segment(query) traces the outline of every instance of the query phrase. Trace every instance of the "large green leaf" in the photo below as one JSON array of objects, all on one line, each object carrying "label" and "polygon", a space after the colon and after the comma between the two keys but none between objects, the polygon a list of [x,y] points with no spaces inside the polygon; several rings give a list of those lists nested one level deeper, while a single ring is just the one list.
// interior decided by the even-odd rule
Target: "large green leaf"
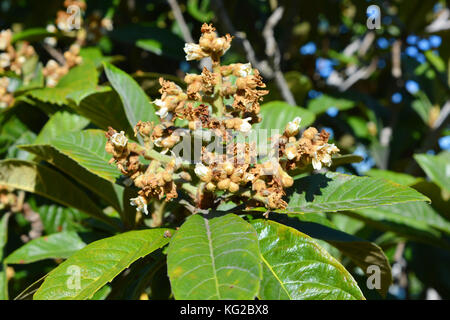
[{"label": "large green leaf", "polygon": [[32,209],[40,215],[44,228],[46,234],[51,234],[64,231],[85,231],[85,227],[82,226],[81,221],[89,216],[76,209],[72,208],[63,207],[56,204],[47,204],[38,206],[31,198],[28,202],[31,205]]},{"label": "large green leaf", "polygon": [[419,178],[403,173],[396,172],[387,170],[375,169],[371,169],[365,172],[366,175],[371,177],[382,178],[396,183],[401,185],[408,186],[412,186],[419,182],[423,180],[422,178]]},{"label": "large green leaf", "polygon": [[97,90],[96,92],[87,95],[77,104],[69,104],[78,113],[89,119],[100,128],[106,130],[110,126],[118,130],[124,130],[129,135],[133,135],[134,133],[123,108],[119,95],[109,87],[102,87],[101,91]]},{"label": "large green leaf", "polygon": [[[131,231],[90,243],[89,245],[74,254],[62,264],[49,273],[44,282],[34,296],[34,299],[41,300],[76,299],[78,300],[90,298],[96,292],[113,279],[121,272],[127,268],[135,261],[166,245],[170,239],[164,236],[167,229],[152,229],[150,230]],[[77,284],[76,278],[79,274],[79,287]],[[76,281],[71,282],[72,278]],[[78,275],[76,271],[80,271]],[[72,283],[69,287],[68,283]]]},{"label": "large green leaf", "polygon": [[209,219],[197,214],[189,217],[176,233],[169,246],[167,260],[169,277],[171,282],[172,290],[176,299],[197,299],[201,300],[220,299],[253,299],[257,295],[262,273],[260,255],[256,233],[252,226],[234,214],[229,214],[215,218]]},{"label": "large green leaf", "polygon": [[[301,219],[302,215],[298,215],[289,217],[285,215],[276,215],[273,219],[277,222],[295,229],[313,238],[324,241],[336,248],[344,255],[348,257],[369,276],[372,274],[368,271],[368,267],[374,265],[379,267],[380,271],[380,288],[377,290],[385,297],[392,280],[391,268],[388,259],[381,248],[374,243],[360,238],[336,229],[331,223],[325,224],[320,221],[306,221]],[[346,216],[338,215],[333,215],[333,217],[342,217],[348,220],[354,220]],[[361,224],[361,221],[355,220],[357,222]],[[318,215],[317,213],[308,215]]]},{"label": "large green leaf", "polygon": [[288,206],[284,212],[296,213],[311,212],[332,212],[362,208],[366,208],[398,203],[413,201],[430,201],[427,197],[411,188],[399,185],[379,178],[361,177],[329,172],[325,174],[316,174],[296,180],[293,186],[287,190]]},{"label": "large green leaf", "polygon": [[252,129],[265,129],[269,130],[269,135],[271,136],[270,129],[278,129],[280,133],[284,132],[285,127],[287,123],[291,121],[296,117],[301,117],[302,120],[299,126],[303,128],[314,122],[315,116],[312,112],[297,106],[292,106],[285,102],[281,101],[274,101],[263,104],[261,107],[260,116],[262,117],[262,121],[254,125]]},{"label": "large green leaf", "polygon": [[29,91],[29,95],[34,98],[43,102],[46,102],[58,105],[69,104],[67,99],[69,95],[78,102],[77,96],[79,92],[83,92],[89,89],[95,89],[97,83],[98,73],[93,62],[89,60],[87,60],[80,65],[73,68],[63,77],[60,80],[54,88],[48,87]]},{"label": "large green leaf", "polygon": [[45,28],[29,28],[19,32],[15,32],[13,36],[12,41],[14,43],[18,41],[38,41],[42,40],[47,37],[61,36],[60,35],[62,34],[56,34],[52,32],[47,31]]},{"label": "large green leaf", "polygon": [[345,268],[325,250],[321,247],[310,237],[294,229],[269,220],[255,220],[251,222],[257,231],[263,262],[263,278],[260,291],[259,298],[267,300],[280,299],[293,299],[297,300],[326,299],[342,300],[365,299],[355,281]]},{"label": "large green leaf", "polygon": [[[119,211],[123,211],[122,200],[123,187],[113,182],[113,171],[109,172],[109,175],[106,175],[109,179],[105,181],[104,174],[102,178],[98,173],[92,171],[89,165],[91,162],[86,165],[84,160],[86,160],[88,154],[82,154],[83,160],[79,161],[71,156],[72,150],[66,154],[52,145],[46,144],[41,145],[21,145],[20,149],[27,151],[52,164],[93,192],[101,197]],[[102,162],[100,155],[96,162],[108,169],[109,164],[106,161]],[[119,174],[116,169],[115,173],[118,177]]]},{"label": "large green leaf", "polygon": [[139,120],[144,121],[154,121],[158,123],[159,119],[155,113],[155,110],[145,93],[134,79],[126,73],[118,68],[108,63],[104,63],[106,75],[113,88],[116,90],[120,97],[128,120],[131,126],[134,127]]},{"label": "large green leaf", "polygon": [[115,182],[120,173],[115,166],[108,163],[111,158],[111,155],[105,151],[106,140],[104,132],[100,130],[91,129],[82,131],[64,134],[52,140],[51,143],[54,147],[62,153],[75,160],[86,169],[95,174],[111,182]]},{"label": "large green leaf", "polygon": [[47,143],[56,137],[67,132],[71,132],[78,131],[82,129],[88,125],[89,121],[83,117],[79,116],[79,115],[67,112],[58,112],[53,115],[50,118],[44,126],[36,138],[33,144],[43,144]]},{"label": "large green leaf", "polygon": [[317,115],[327,111],[331,107],[335,108],[339,110],[345,110],[353,108],[355,105],[354,101],[341,98],[337,98],[323,94],[319,97],[311,100],[308,104],[308,110],[312,112]]},{"label": "large green leaf", "polygon": [[373,226],[383,230],[394,231],[411,239],[421,241],[439,240],[443,233],[450,235],[450,223],[439,215],[430,205],[422,202],[412,202],[387,206],[383,206],[375,208],[352,210],[352,212],[345,212],[345,214],[360,219]]},{"label": "large green leaf", "polygon": [[39,164],[20,160],[4,160],[0,162],[0,184],[6,185],[15,188],[38,194],[48,198],[66,206],[71,206],[106,222],[111,223],[110,219],[106,216],[98,206],[82,191],[75,185],[60,173],[52,169]]},{"label": "large green leaf", "polygon": [[442,188],[449,192],[450,192],[450,151],[444,151],[437,155],[418,154],[414,155],[415,159],[426,173],[429,178],[438,185]]},{"label": "large green leaf", "polygon": [[65,259],[69,257],[74,253],[81,249],[86,245],[80,238],[76,232],[59,232],[47,236],[43,236],[32,240],[11,253],[4,261],[8,264],[17,264],[30,263],[45,259]]}]

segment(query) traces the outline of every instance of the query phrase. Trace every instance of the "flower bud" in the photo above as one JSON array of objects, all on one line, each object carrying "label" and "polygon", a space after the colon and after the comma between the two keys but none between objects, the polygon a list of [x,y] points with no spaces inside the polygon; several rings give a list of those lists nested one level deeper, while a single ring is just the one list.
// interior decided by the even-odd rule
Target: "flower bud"
[{"label": "flower bud", "polygon": [[216,189],[216,185],[214,183],[210,182],[206,184],[206,189],[211,192],[212,192]]},{"label": "flower bud", "polygon": [[305,138],[310,139],[308,140],[313,140],[318,132],[316,128],[312,127],[308,128],[308,129],[304,131],[303,136]]},{"label": "flower bud", "polygon": [[231,182],[230,181],[229,186],[228,188],[229,192],[234,193],[238,191],[239,189],[239,185],[237,183]]},{"label": "flower bud", "polygon": [[225,179],[224,179],[218,182],[217,187],[221,190],[227,190],[229,188],[230,184],[230,182],[231,182],[229,178]]},{"label": "flower bud", "polygon": [[183,171],[181,173],[180,171],[180,176],[183,180],[187,181],[191,181],[192,179],[191,175],[187,172]]},{"label": "flower bud", "polygon": [[252,186],[252,190],[258,192],[262,191],[262,190],[266,189],[266,185],[264,181],[260,179],[258,179],[254,181]]},{"label": "flower bud", "polygon": [[292,146],[285,149],[286,158],[287,156],[288,160],[292,160],[295,159],[298,153],[296,147],[294,146]]},{"label": "flower bud", "polygon": [[223,164],[223,168],[228,176],[232,175],[233,171],[234,171],[234,167],[233,164],[227,161]]}]

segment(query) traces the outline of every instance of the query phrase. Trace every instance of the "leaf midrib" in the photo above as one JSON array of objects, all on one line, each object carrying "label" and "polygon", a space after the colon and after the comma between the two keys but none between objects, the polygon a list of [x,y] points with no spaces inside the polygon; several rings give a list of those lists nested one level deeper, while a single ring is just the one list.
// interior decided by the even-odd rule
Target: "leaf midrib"
[{"label": "leaf midrib", "polygon": [[204,219],[205,227],[208,240],[209,249],[211,261],[215,283],[216,289],[216,293],[217,295],[219,300],[221,299],[217,274],[215,263],[214,252],[212,245],[211,233],[209,224],[208,219]]}]

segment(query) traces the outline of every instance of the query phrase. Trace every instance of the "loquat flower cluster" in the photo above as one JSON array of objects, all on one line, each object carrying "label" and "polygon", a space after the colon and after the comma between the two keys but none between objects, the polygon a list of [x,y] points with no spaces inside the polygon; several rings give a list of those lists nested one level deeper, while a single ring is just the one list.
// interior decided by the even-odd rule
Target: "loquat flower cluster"
[{"label": "loquat flower cluster", "polygon": [[[208,57],[212,59],[212,70],[204,68],[201,74],[187,74],[184,79],[187,85],[186,91],[172,82],[160,79],[161,97],[153,102],[158,108],[159,123],[139,122],[135,128],[135,135],[143,138],[144,146],[129,142],[123,133],[110,128],[106,135],[108,141],[105,149],[114,156],[110,162],[115,162],[121,172],[129,178],[139,190],[139,197],[129,200],[139,211],[148,214],[148,206],[153,199],[169,201],[177,197],[180,189],[190,194],[197,208],[214,210],[219,199],[245,202],[248,207],[264,207],[270,210],[286,208],[285,190],[294,184],[294,179],[289,175],[290,171],[311,165],[318,170],[331,164],[331,157],[340,151],[335,145],[328,143],[329,135],[326,131],[319,132],[312,126],[300,134],[301,118],[296,118],[287,124],[282,134],[274,135],[269,139],[270,151],[267,157],[262,156],[255,142],[237,141],[236,136],[249,136],[253,124],[260,122],[260,102],[268,92],[258,70],[252,68],[251,63],[220,65],[220,58],[230,47],[232,39],[230,35],[219,37],[212,25],[203,24],[199,44],[187,43],[184,48],[187,60],[198,60]],[[178,155],[174,151],[183,139],[190,139],[188,144],[199,137],[201,142],[200,155],[195,162]],[[220,148],[212,150],[208,145],[213,135]],[[140,156],[151,162],[145,164],[139,160]]]}]

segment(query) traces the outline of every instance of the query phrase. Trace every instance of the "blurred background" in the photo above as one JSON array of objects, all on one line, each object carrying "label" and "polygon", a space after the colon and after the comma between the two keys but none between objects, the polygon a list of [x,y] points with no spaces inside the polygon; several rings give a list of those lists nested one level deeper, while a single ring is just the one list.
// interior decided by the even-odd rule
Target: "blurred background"
[{"label": "blurred background", "polygon": [[[158,98],[158,78],[162,76],[183,85],[182,80],[186,73],[198,73],[207,62],[187,62],[183,51],[184,43],[197,41],[202,23],[213,23],[220,35],[229,33],[235,37],[231,48],[223,58],[223,63],[249,62],[260,71],[270,91],[263,102],[279,100],[307,109],[316,115],[315,127],[327,130],[343,154],[355,154],[363,157],[361,162],[336,167],[336,171],[360,175],[381,176],[398,183],[414,187],[432,199],[433,204],[410,213],[427,219],[430,210],[446,223],[450,216],[450,159],[448,151],[450,147],[449,115],[450,111],[450,8],[445,0],[394,0],[390,1],[338,0],[293,1],[283,0],[162,0],[62,1],[2,0],[0,4],[0,30],[11,28],[16,41],[25,41],[32,44],[43,67],[51,59],[55,59],[76,42],[82,47],[81,55],[98,63],[109,60],[133,76],[152,99]],[[388,299],[450,299],[450,252],[441,245],[442,235],[433,235],[425,240],[416,233],[422,226],[408,225],[408,221],[386,220],[375,210],[366,210],[365,223],[347,216],[334,216],[333,221],[341,230],[375,242],[385,250],[393,267],[394,282],[388,293]],[[16,105],[2,104],[3,111],[0,117],[0,156],[21,158],[21,151],[14,146],[33,140],[50,117],[46,108],[30,108],[25,100]],[[15,270],[14,283],[11,290],[16,294],[45,270],[47,261],[36,267],[19,267]],[[75,16],[67,11],[70,6],[80,6],[80,29],[67,30],[67,21]],[[31,221],[24,219],[17,226],[17,235],[31,228]],[[363,293],[369,298],[380,298],[376,292],[367,290]],[[362,273],[355,269],[354,276],[365,282]],[[386,223],[397,232],[384,232]],[[34,204],[34,210],[40,214],[39,204]],[[70,219],[78,220],[74,212]],[[400,206],[396,210],[410,210]],[[100,83],[106,79],[102,74]]]}]

